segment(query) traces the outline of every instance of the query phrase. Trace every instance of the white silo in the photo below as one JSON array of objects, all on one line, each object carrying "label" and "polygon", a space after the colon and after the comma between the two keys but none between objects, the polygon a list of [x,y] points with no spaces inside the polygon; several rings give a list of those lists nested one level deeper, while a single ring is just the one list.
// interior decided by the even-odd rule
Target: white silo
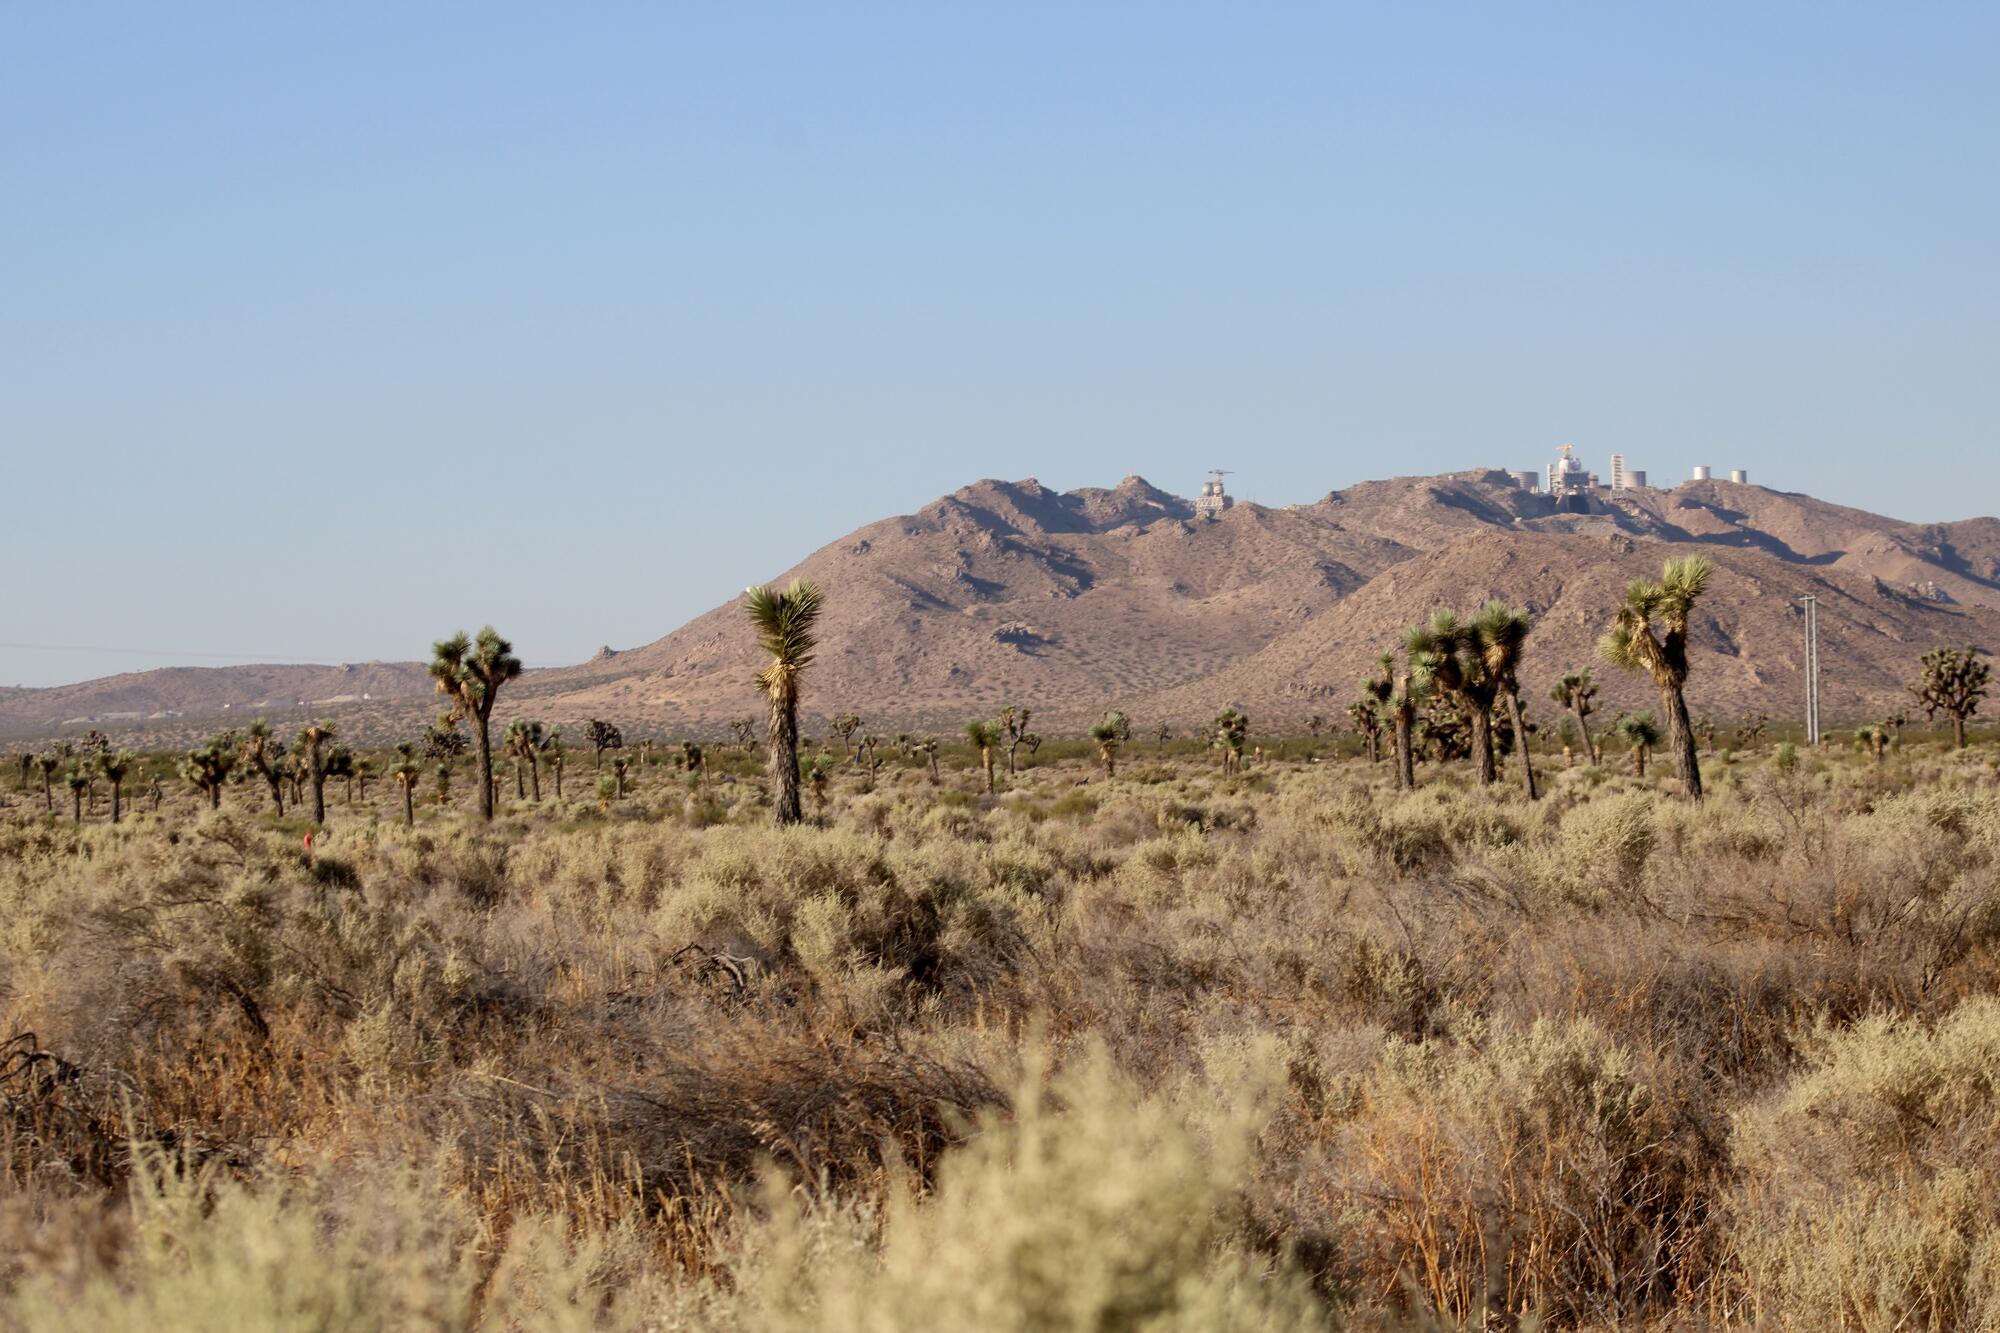
[{"label": "white silo", "polygon": [[1692,471],[1692,481],[1709,481],[1711,476],[1709,465],[1695,465]]},{"label": "white silo", "polygon": [[1635,490],[1642,490],[1647,488],[1647,471],[1642,469],[1630,469],[1625,474],[1627,488]]},{"label": "white silo", "polygon": [[1747,484],[1747,471],[1743,469],[1732,469],[1729,474],[1729,479],[1732,483],[1741,484]]},{"label": "white silo", "polygon": [[1513,474],[1517,486],[1527,492],[1538,492],[1540,488],[1539,473],[1534,470],[1519,470]]}]

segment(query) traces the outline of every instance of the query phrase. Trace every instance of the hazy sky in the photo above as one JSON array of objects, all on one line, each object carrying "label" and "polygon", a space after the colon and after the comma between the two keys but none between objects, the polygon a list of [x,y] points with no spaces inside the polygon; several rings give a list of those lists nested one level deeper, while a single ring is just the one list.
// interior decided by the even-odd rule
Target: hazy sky
[{"label": "hazy sky", "polygon": [[969,5],[82,5],[0,0],[0,683],[43,684],[180,660],[418,657],[438,634],[493,621],[538,665],[645,642],[846,531],[989,475],[1108,486],[1130,471],[1190,495],[1208,466],[1234,467],[1236,494],[1278,505],[1379,475],[1543,463],[1564,440],[1672,480],[1694,462],[1914,519],[2000,512],[1995,393],[2000,386],[2000,6],[1335,6]]}]

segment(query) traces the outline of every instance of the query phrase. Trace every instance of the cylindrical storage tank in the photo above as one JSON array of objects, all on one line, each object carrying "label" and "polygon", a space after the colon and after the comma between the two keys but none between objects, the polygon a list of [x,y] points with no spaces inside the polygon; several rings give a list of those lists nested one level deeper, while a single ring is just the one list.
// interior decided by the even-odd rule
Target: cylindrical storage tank
[{"label": "cylindrical storage tank", "polygon": [[1744,484],[1747,483],[1747,471],[1742,469],[1732,469],[1729,474],[1729,478],[1732,483]]},{"label": "cylindrical storage tank", "polygon": [[1705,465],[1697,465],[1693,467],[1692,475],[1692,479],[1696,481],[1705,481],[1710,480],[1710,468]]},{"label": "cylindrical storage tank", "polygon": [[1647,485],[1647,472],[1643,470],[1627,470],[1626,476],[1628,488],[1633,489],[1645,489]]},{"label": "cylindrical storage tank", "polygon": [[1518,487],[1526,491],[1535,492],[1540,489],[1539,473],[1534,470],[1520,470],[1514,474]]}]

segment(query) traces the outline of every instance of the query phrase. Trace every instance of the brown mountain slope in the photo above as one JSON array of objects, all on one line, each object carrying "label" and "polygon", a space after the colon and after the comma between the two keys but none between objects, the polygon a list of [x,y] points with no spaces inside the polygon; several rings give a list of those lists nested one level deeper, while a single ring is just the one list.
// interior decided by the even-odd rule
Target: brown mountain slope
[{"label": "brown mountain slope", "polygon": [[[1598,665],[1593,648],[1628,580],[1658,576],[1663,560],[1691,553],[1687,544],[1608,537],[1497,531],[1477,534],[1390,569],[1335,607],[1208,679],[1131,701],[1147,717],[1204,720],[1227,702],[1276,719],[1294,720],[1314,711],[1339,720],[1380,651],[1398,641],[1403,628],[1443,606],[1469,611],[1491,596],[1531,610],[1536,619],[1522,671],[1525,695],[1538,715],[1549,716],[1548,689],[1563,672],[1589,667],[1601,683],[1607,708],[1655,708],[1651,683]],[[1691,633],[1690,707],[1720,717],[1792,712],[1803,698],[1801,595],[1819,597],[1824,708],[1830,717],[1872,717],[1909,705],[1903,689],[1921,652],[1937,643],[2000,639],[2000,612],[1981,607],[1950,606],[1905,593],[1833,566],[1791,562],[1754,547],[1714,546],[1702,551],[1717,567]]]},{"label": "brown mountain slope", "polygon": [[[1943,640],[1993,642],[2000,612],[2000,519],[1918,526],[1762,487],[1712,481],[1602,497],[1595,514],[1557,514],[1550,498],[1516,489],[1505,472],[1473,471],[1359,483],[1313,504],[1274,509],[1243,503],[1212,520],[1194,518],[1192,505],[1133,476],[1115,487],[1058,493],[1034,482],[979,481],[910,514],[867,525],[774,578],[814,577],[829,594],[821,650],[807,696],[811,718],[853,708],[877,727],[950,726],[1011,701],[1033,705],[1053,729],[1079,723],[1110,703],[1204,717],[1223,699],[1288,716],[1349,700],[1355,676],[1403,625],[1436,604],[1469,607],[1491,593],[1544,613],[1529,671],[1538,696],[1555,663],[1582,664],[1624,578],[1656,571],[1665,554],[1704,549],[1724,568],[1698,641],[1698,703],[1717,713],[1791,710],[1799,696],[1792,598],[1813,587],[1826,599],[1827,710],[1836,716],[1888,707],[1921,650]],[[341,668],[239,667],[138,673],[52,690],[0,691],[0,732],[46,734],[77,718],[114,730],[130,722],[104,714],[178,712],[174,726],[145,728],[157,737],[236,717],[263,700],[285,720],[327,712],[371,739],[410,731],[435,705],[417,662]],[[754,648],[733,601],[647,645],[528,675],[503,696],[502,709],[566,723],[596,714],[642,729],[717,732],[726,720],[756,713]]]},{"label": "brown mountain slope", "polygon": [[126,673],[70,685],[38,689],[18,688],[0,689],[0,731],[20,732],[92,724],[111,730],[146,720],[209,719],[237,711],[296,710],[302,706],[333,710],[366,702],[410,699],[429,694],[432,687],[422,662],[368,663],[338,665],[247,665],[216,667],[177,667]]}]

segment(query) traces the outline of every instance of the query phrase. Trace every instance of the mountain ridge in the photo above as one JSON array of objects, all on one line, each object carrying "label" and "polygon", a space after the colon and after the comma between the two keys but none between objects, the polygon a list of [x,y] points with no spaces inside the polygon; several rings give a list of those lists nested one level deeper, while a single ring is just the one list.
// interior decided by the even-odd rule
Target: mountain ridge
[{"label": "mountain ridge", "polygon": [[[1592,514],[1566,514],[1495,469],[1362,481],[1310,503],[1273,508],[1243,501],[1212,517],[1135,474],[1112,486],[1057,492],[1034,480],[979,479],[908,514],[878,519],[815,551],[772,580],[813,577],[829,592],[819,659],[807,690],[809,716],[854,710],[881,727],[952,726],[1007,703],[1028,704],[1052,725],[1079,725],[1107,706],[1195,721],[1228,702],[1295,723],[1311,710],[1339,718],[1361,672],[1410,623],[1440,604],[1467,608],[1494,595],[1539,612],[1526,669],[1531,695],[1545,690],[1541,676],[1585,666],[1624,579],[1656,572],[1665,558],[1700,551],[1715,560],[1719,573],[1694,635],[1693,707],[1715,713],[1785,712],[1803,695],[1796,597],[1821,595],[1825,708],[1835,717],[1890,711],[1926,647],[2000,639],[2000,518],[1915,524],[1747,483],[1694,481],[1668,489],[1600,493]],[[321,712],[349,717],[360,734],[407,732],[436,706],[421,662],[166,668],[45,689],[0,689],[0,732],[31,737],[97,726],[162,736],[265,711],[279,721]],[[502,696],[501,711],[561,722],[601,715],[641,729],[717,732],[727,720],[756,714],[754,646],[732,600],[641,646],[604,650],[578,665],[532,670]],[[1615,706],[1651,706],[1646,688],[1599,670]]]}]

